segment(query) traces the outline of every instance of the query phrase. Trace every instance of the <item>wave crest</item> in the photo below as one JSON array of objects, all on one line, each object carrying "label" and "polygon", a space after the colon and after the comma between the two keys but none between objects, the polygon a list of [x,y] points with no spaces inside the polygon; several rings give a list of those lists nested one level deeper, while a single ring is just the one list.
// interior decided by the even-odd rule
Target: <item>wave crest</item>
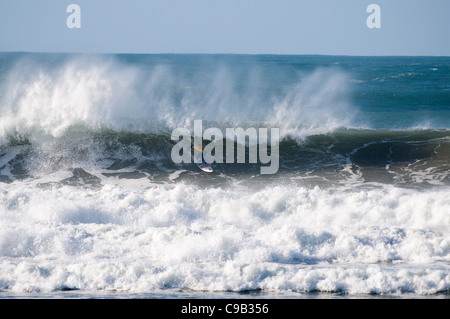
[{"label": "wave crest", "polygon": [[244,123],[263,122],[272,127],[279,127],[282,136],[304,137],[310,133],[328,132],[340,126],[349,126],[356,109],[350,102],[349,79],[345,73],[336,69],[318,69],[309,74],[299,74],[292,80],[273,86],[272,79],[266,79],[270,72],[258,66],[248,66],[242,69],[231,63],[205,63],[179,69],[168,63],[133,64],[111,56],[74,56],[55,62],[29,57],[20,59],[10,70],[0,87],[5,93],[0,100],[0,136],[4,137],[12,132],[35,134],[40,133],[58,137],[74,126],[84,126],[90,129],[110,129],[158,133],[165,130],[189,126],[197,119],[231,123],[238,125]]}]

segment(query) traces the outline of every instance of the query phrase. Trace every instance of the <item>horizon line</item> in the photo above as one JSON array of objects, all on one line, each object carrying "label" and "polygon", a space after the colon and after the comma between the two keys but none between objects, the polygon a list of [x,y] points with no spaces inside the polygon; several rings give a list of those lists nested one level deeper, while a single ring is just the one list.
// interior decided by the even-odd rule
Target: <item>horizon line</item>
[{"label": "horizon line", "polygon": [[124,51],[120,52],[86,52],[78,51],[80,52],[60,51],[26,51],[18,50],[16,51],[12,50],[10,51],[0,51],[0,54],[12,54],[16,53],[23,54],[45,54],[90,55],[236,55],[245,56],[243,55],[252,56],[330,56],[353,57],[450,57],[450,55],[439,55],[413,54],[409,55],[401,54],[388,54],[384,55],[380,54],[367,55],[363,54],[335,54],[313,53],[226,53],[220,52],[212,53],[190,52],[181,53],[179,52],[128,52]]}]

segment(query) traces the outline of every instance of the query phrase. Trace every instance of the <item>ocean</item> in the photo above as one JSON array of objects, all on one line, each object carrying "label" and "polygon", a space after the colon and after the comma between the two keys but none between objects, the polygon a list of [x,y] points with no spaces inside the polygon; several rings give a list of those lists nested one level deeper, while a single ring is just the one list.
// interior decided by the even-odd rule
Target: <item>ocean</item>
[{"label": "ocean", "polygon": [[[449,298],[450,283],[450,57],[355,57],[349,56],[110,54],[103,55],[0,53],[0,298],[231,298]],[[203,129],[250,128],[279,128],[277,172],[261,175],[262,161],[250,162],[251,142],[232,141],[233,149],[244,148],[245,162],[225,161],[212,163],[213,173],[204,173],[193,163],[174,163],[171,152],[178,141],[171,137],[177,127],[193,132],[195,120],[202,120]],[[203,136],[202,146],[212,142]]]}]

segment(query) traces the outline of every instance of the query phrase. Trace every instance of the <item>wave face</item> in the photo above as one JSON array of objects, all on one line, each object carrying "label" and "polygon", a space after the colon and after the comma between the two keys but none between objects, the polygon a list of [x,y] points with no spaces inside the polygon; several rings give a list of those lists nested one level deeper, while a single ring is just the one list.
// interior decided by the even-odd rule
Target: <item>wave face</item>
[{"label": "wave face", "polygon": [[[450,59],[433,57],[372,57],[196,55],[110,55],[94,56],[0,53],[0,290],[8,292],[55,292],[75,289],[92,295],[112,291],[123,293],[168,293],[188,291],[224,292],[261,291],[273,293],[343,292],[353,294],[447,294],[450,288],[450,85]],[[260,175],[261,163],[227,163],[213,163],[214,174],[203,173],[192,163],[175,164],[170,157],[175,142],[170,133],[177,127],[193,132],[194,120],[202,120],[206,128],[280,128],[278,173],[270,175]],[[248,160],[252,147],[250,141],[243,146]],[[234,141],[235,150],[241,145]]]}]

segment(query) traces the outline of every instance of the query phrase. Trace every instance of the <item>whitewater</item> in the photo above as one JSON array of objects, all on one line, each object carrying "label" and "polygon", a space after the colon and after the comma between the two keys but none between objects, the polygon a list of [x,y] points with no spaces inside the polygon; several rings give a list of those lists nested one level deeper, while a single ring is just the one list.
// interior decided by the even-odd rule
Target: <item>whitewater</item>
[{"label": "whitewater", "polygon": [[[450,278],[450,58],[440,57],[365,57],[233,55],[89,55],[4,53],[0,55],[0,296],[122,296],[195,297],[238,296],[248,292],[257,296],[307,298],[317,295],[448,297]],[[259,163],[214,163],[212,175],[202,172],[192,163],[174,163],[169,155],[176,142],[170,139],[174,128],[193,129],[194,120],[203,120],[206,127],[257,127],[280,128],[280,170],[274,175],[261,175]]]}]

